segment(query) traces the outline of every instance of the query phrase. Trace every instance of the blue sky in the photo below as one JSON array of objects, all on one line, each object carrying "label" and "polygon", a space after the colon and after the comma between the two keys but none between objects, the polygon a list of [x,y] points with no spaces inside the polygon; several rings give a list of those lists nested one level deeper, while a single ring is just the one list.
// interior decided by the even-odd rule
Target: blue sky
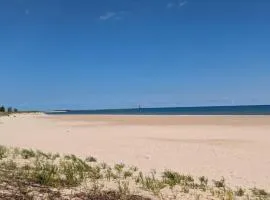
[{"label": "blue sky", "polygon": [[131,0],[0,0],[0,83],[1,87],[0,104],[16,106],[21,109],[60,109],[64,108],[79,109],[136,107],[140,104],[145,107],[166,106],[230,105],[235,104],[270,104],[270,0]]}]

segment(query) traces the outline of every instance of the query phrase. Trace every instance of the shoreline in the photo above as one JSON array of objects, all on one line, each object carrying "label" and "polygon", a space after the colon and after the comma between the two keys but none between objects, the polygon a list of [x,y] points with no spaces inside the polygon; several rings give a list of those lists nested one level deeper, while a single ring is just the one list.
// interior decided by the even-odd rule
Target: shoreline
[{"label": "shoreline", "polygon": [[[84,110],[60,110],[65,112],[67,114],[93,114],[93,115],[97,114],[101,115],[105,114],[122,115],[120,114],[127,115],[183,115],[270,115],[270,105],[229,105],[225,106],[210,106],[176,107],[156,107],[140,108],[142,107],[134,108],[126,108],[106,109]],[[59,114],[59,110],[55,111],[56,112],[50,111],[50,113]]]}]

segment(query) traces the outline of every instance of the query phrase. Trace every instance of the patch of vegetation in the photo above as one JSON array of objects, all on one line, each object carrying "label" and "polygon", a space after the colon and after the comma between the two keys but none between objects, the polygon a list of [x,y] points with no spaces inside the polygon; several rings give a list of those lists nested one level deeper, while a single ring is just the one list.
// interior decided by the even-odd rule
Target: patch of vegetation
[{"label": "patch of vegetation", "polygon": [[7,157],[8,149],[5,147],[1,145],[0,146],[0,160],[6,157]]},{"label": "patch of vegetation", "polygon": [[1,162],[0,164],[1,168],[3,168],[7,170],[15,170],[17,167],[17,162],[16,164],[13,160],[9,160],[7,161]]},{"label": "patch of vegetation", "polygon": [[88,162],[97,162],[97,159],[96,158],[92,156],[87,156],[89,157],[86,157],[85,161]]},{"label": "patch of vegetation", "polygon": [[155,177],[155,172],[153,172],[152,171],[151,176],[144,176],[142,172],[139,172],[139,174],[136,180],[137,183],[141,184],[142,188],[153,193],[156,197],[157,196],[159,195],[161,190],[166,187],[166,185],[163,181],[159,180]]},{"label": "patch of vegetation", "polygon": [[240,187],[235,191],[235,195],[240,197],[244,196],[245,192],[246,191],[242,188]]},{"label": "patch of vegetation", "polygon": [[131,166],[130,169],[131,171],[136,172],[138,171],[138,167],[134,166]]},{"label": "patch of vegetation", "polygon": [[129,182],[125,180],[124,181],[122,180],[118,180],[117,182],[118,186],[117,190],[121,198],[121,199],[125,199],[129,196],[130,196],[131,193],[129,187]]},{"label": "patch of vegetation", "polygon": [[37,160],[35,163],[34,169],[28,178],[36,183],[43,185],[53,186],[57,186],[62,183],[58,173],[58,167],[54,164],[48,161],[42,162],[44,161]]},{"label": "patch of vegetation", "polygon": [[104,162],[103,161],[100,165],[100,167],[104,170],[108,168],[109,166]]},{"label": "patch of vegetation", "polygon": [[221,179],[222,180],[213,180],[213,182],[215,186],[215,187],[220,188],[225,188],[225,180],[223,176]]},{"label": "patch of vegetation", "polygon": [[199,176],[200,185],[206,187],[208,184],[208,178],[204,177],[206,176],[201,176],[200,178]]},{"label": "patch of vegetation", "polygon": [[96,167],[90,167],[87,174],[90,179],[93,180],[98,180],[103,178],[103,174],[101,172],[101,168],[98,166],[94,166]]},{"label": "patch of vegetation", "polygon": [[28,149],[22,149],[20,155],[21,153],[21,155],[23,159],[27,159],[32,158],[36,156],[35,152],[31,149],[30,150]]},{"label": "patch of vegetation", "polygon": [[252,193],[256,196],[269,196],[269,192],[268,194],[264,189],[253,188],[252,190],[251,188]]},{"label": "patch of vegetation", "polygon": [[[146,175],[138,171],[138,167],[129,167],[124,164],[117,164],[112,167],[104,163],[89,162],[71,154],[71,155],[60,156],[59,154],[45,153],[41,151],[36,151],[24,149],[9,149],[0,145],[0,199],[36,199],[37,196],[40,199],[96,199],[113,199],[118,199],[125,200],[129,199],[140,200],[148,199],[138,195],[133,195],[133,186],[137,190],[146,192],[151,195],[162,200],[169,199],[204,199],[204,198],[229,200],[238,199],[245,200],[266,199],[270,198],[269,194],[263,189],[254,188],[251,190],[246,190],[240,187],[234,192],[225,183],[225,178],[217,181],[213,180],[213,184],[208,183],[208,178],[204,176],[199,177],[195,180],[192,176],[181,174],[177,172],[169,170],[165,170],[160,176],[154,171]],[[114,184],[113,191],[108,191],[107,184]],[[72,192],[68,195],[61,190],[68,188]],[[170,192],[169,196],[164,195],[164,191]],[[20,162],[16,162],[17,157]],[[24,157],[24,160],[19,159]],[[16,194],[16,196],[11,195]]]},{"label": "patch of vegetation", "polygon": [[71,159],[68,160],[64,159],[61,160],[59,166],[59,170],[60,174],[64,176],[63,180],[61,180],[64,185],[69,187],[72,186],[76,186],[80,184],[86,177],[91,167],[85,163],[85,162],[73,155],[72,154]]},{"label": "patch of vegetation", "polygon": [[228,200],[234,200],[234,195],[233,191],[229,189],[230,190],[226,190],[225,193],[225,199]]},{"label": "patch of vegetation", "polygon": [[58,158],[60,158],[60,154],[58,153],[54,154],[52,154],[51,159],[54,160]]},{"label": "patch of vegetation", "polygon": [[119,164],[115,164],[114,169],[120,174],[121,174],[125,166],[125,164],[121,163]]},{"label": "patch of vegetation", "polygon": [[60,154],[58,153],[54,154],[50,153],[45,153],[39,150],[37,150],[36,153],[36,157],[39,158],[43,158],[47,159],[54,160],[58,158],[60,158]]},{"label": "patch of vegetation", "polygon": [[128,170],[126,171],[124,171],[123,174],[124,179],[126,179],[133,176],[133,172]]},{"label": "patch of vegetation", "polygon": [[194,178],[189,175],[184,175],[180,174],[177,172],[172,171],[168,170],[165,170],[162,175],[164,183],[168,184],[171,187],[173,187],[177,185],[188,186],[194,186]]}]

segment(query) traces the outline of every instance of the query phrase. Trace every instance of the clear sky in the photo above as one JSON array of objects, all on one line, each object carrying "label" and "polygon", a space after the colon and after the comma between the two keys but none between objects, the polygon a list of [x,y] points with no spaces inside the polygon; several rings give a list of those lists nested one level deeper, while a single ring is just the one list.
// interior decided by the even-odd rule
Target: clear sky
[{"label": "clear sky", "polygon": [[239,104],[270,104],[270,0],[126,0],[0,0],[0,104],[16,106],[21,109],[79,109],[136,107],[140,104],[145,107],[168,106],[226,105]]}]

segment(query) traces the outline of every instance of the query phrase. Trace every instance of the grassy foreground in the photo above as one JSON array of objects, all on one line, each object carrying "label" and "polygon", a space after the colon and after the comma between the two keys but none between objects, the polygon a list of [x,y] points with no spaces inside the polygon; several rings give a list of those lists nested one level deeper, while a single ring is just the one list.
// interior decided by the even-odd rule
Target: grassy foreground
[{"label": "grassy foreground", "polygon": [[217,180],[209,180],[204,176],[196,178],[190,176],[167,170],[160,174],[153,171],[149,174],[143,174],[137,167],[131,166],[127,166],[122,163],[110,166],[105,163],[98,163],[95,157],[90,156],[84,159],[79,158],[74,155],[63,155],[48,153],[26,149],[12,148],[8,148],[4,146],[0,146],[0,199],[51,199],[58,200],[62,199],[91,200],[114,200],[118,199],[127,200],[131,200],[172,199],[192,199],[196,200],[205,199],[222,199],[226,200],[239,199],[243,200],[260,199],[270,199],[270,195],[264,189],[253,188],[249,189],[240,187],[233,189],[227,186],[224,178]]}]

